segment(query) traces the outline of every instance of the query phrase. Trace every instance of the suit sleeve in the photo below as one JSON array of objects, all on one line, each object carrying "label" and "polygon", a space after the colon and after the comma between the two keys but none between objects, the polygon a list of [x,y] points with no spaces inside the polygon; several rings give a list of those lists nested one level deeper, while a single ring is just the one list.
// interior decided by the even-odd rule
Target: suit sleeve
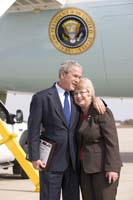
[{"label": "suit sleeve", "polygon": [[40,136],[40,130],[42,115],[42,100],[38,95],[34,95],[31,102],[30,107],[30,112],[28,120],[28,159],[31,161],[40,159],[39,158],[39,152]]},{"label": "suit sleeve", "polygon": [[108,108],[107,107],[105,114],[101,115],[100,118],[100,128],[101,134],[104,140],[105,150],[105,171],[110,171],[119,172],[120,170],[121,164],[122,166],[119,150],[119,145],[117,131],[114,118],[112,113],[110,109]]}]

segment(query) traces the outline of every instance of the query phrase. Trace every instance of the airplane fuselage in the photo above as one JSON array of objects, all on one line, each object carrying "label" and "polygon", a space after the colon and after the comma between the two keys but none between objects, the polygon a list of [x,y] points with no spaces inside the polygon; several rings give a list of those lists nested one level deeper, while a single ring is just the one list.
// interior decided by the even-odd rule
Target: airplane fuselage
[{"label": "airplane fuselage", "polygon": [[49,37],[49,25],[52,18],[59,10],[52,10],[37,12],[27,12],[9,13],[0,18],[0,91],[11,90],[33,92],[50,87],[58,78],[58,71],[60,64],[66,60],[70,59],[78,61],[83,67],[83,75],[90,78],[93,82],[96,90],[96,95],[104,96],[125,97],[133,97],[133,91],[132,87],[133,83],[133,43],[132,39],[133,35],[133,1],[118,0],[114,1],[111,1],[100,1],[102,2],[95,1],[90,3],[86,1],[79,3],[67,5],[64,8],[72,7],[79,8],[87,13],[92,19],[94,23],[96,32],[95,39],[91,47],[83,53],[75,55],[70,55],[60,51],[53,45]]}]

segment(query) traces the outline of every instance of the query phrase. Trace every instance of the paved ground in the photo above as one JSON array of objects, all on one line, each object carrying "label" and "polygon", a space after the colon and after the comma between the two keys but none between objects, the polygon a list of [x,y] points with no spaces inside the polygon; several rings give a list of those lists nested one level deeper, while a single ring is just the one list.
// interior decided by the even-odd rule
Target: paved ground
[{"label": "paved ground", "polygon": [[[129,128],[125,128],[127,129],[118,129],[119,140],[120,146],[120,150],[123,162],[123,167],[121,173],[120,183],[118,189],[117,200],[133,200],[133,129]],[[35,192],[34,193],[35,187],[30,180],[22,180],[18,177],[16,175],[16,177],[12,175],[12,170],[4,170],[0,169],[0,199],[3,200],[13,199],[14,200],[26,200],[24,199],[31,200],[38,200],[39,198],[39,193]]]}]

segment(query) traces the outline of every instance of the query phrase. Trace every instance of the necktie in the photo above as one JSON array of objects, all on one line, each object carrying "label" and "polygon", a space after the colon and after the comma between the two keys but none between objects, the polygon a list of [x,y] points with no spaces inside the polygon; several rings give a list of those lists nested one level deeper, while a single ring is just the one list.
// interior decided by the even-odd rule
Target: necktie
[{"label": "necktie", "polygon": [[65,91],[64,96],[65,96],[64,101],[64,113],[67,123],[68,128],[70,124],[70,115],[71,115],[70,111],[70,107],[68,99],[68,93],[69,92]]}]

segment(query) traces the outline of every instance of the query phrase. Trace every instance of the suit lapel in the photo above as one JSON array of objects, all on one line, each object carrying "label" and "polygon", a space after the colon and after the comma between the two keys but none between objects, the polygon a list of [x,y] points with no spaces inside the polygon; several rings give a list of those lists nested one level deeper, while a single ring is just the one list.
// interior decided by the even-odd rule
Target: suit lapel
[{"label": "suit lapel", "polygon": [[59,98],[57,90],[55,86],[53,86],[49,92],[49,97],[52,102],[52,104],[54,107],[58,116],[59,116],[66,126],[67,126],[67,124],[64,114],[61,103],[60,98]]},{"label": "suit lapel", "polygon": [[[60,99],[58,95],[57,88],[56,90],[55,84],[49,91],[49,97],[52,102],[52,106],[53,105],[55,109],[57,114],[64,123],[67,128],[67,123],[65,118],[63,110]],[[71,128],[77,117],[76,106],[74,102],[73,96],[71,95],[70,94],[71,106],[71,115],[70,124],[70,128]]]}]

